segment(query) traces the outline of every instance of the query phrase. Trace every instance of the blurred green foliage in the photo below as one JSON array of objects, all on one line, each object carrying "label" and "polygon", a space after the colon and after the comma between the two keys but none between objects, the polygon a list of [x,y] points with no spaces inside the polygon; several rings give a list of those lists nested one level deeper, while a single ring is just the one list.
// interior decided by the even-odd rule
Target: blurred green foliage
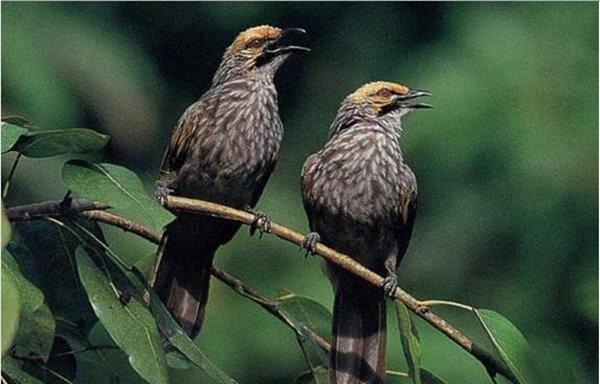
[{"label": "blurred green foliage", "polygon": [[[2,3],[2,115],[22,115],[45,130],[87,126],[112,137],[103,155],[93,158],[137,170],[150,192],[169,135],[181,112],[207,89],[223,51],[240,30],[259,24],[305,27],[311,34],[312,54],[291,59],[277,78],[282,115],[286,131],[281,160],[258,206],[279,222],[305,232],[307,228],[299,191],[299,172],[305,158],[324,143],[329,125],[342,98],[366,81],[389,80],[433,92],[434,110],[417,113],[406,122],[402,147],[419,181],[419,211],[412,243],[399,271],[401,286],[421,298],[449,299],[499,311],[522,330],[535,352],[542,383],[589,383],[598,381],[598,176],[598,3],[186,3]],[[288,383],[307,368],[292,333],[270,315],[214,281],[203,333],[197,343],[213,362],[242,383]],[[329,307],[333,296],[317,258],[303,259],[295,248],[267,236],[259,241],[242,229],[233,242],[220,250],[216,263],[273,298],[281,288],[312,297]],[[451,383],[488,382],[483,367],[430,327],[417,320],[422,346],[423,365]],[[22,160],[7,199],[7,205],[60,198],[67,188],[59,176],[64,157]],[[132,262],[153,251],[153,247],[116,229],[103,228],[115,252]],[[477,325],[452,309],[439,311],[462,328],[474,333]],[[390,368],[406,371],[398,342],[389,342]],[[197,370],[170,371],[176,383],[196,383],[203,375]],[[2,169],[5,179],[11,159],[5,156]],[[397,330],[389,326],[390,338],[398,339]]]}]

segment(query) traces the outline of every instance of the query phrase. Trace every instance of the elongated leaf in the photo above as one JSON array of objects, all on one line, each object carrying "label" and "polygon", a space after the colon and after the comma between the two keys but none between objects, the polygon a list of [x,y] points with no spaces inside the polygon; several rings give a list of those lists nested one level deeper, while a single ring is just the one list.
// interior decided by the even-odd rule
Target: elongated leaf
[{"label": "elongated leaf", "polygon": [[170,343],[194,364],[201,369],[217,382],[225,384],[237,384],[237,382],[231,378],[210,361],[204,354],[192,341],[185,333],[173,318],[164,305],[157,296],[155,292],[150,291],[150,301],[152,310],[162,333],[166,336]]},{"label": "elongated leaf", "polygon": [[[421,368],[420,373],[420,379],[423,384],[446,384],[446,381],[440,378],[440,377],[424,368]],[[400,374],[396,372],[392,373],[388,371],[386,378],[386,383],[389,384],[406,383],[413,382],[412,378],[410,378],[408,374]]]},{"label": "elongated leaf", "polygon": [[[43,221],[33,221],[15,224],[14,229],[21,237],[22,244],[18,244],[11,243],[8,248],[17,262],[22,273],[25,277],[44,292],[46,302],[55,316],[66,319],[79,325],[83,333],[88,332],[97,320],[88,301],[87,297],[81,285],[75,263],[75,249],[80,245],[80,241],[68,231],[54,224]],[[102,235],[97,223],[78,219],[78,222],[99,237]],[[27,244],[26,248],[22,245]]]},{"label": "elongated leaf", "polygon": [[508,319],[494,311],[485,309],[474,309],[475,314],[488,335],[496,350],[519,382],[521,384],[525,384],[532,383],[532,375],[528,373],[527,365],[529,348],[527,341],[519,330]]},{"label": "elongated leaf", "polygon": [[[315,335],[325,340],[330,340],[332,315],[330,311],[321,304],[314,300],[305,296],[301,296],[285,291],[280,294],[277,299],[277,308],[282,311],[291,322],[296,330],[300,335],[299,342],[304,356],[309,368],[313,371],[319,366],[329,367],[329,361],[327,353],[316,342]],[[315,374],[313,380],[319,380],[319,376]]]},{"label": "elongated leaf", "polygon": [[2,291],[1,308],[2,313],[1,320],[1,354],[3,357],[12,344],[18,329],[21,306],[18,288],[16,283],[7,269],[3,268],[0,270],[1,280],[1,293]]},{"label": "elongated leaf", "polygon": [[15,347],[15,351],[18,355],[27,356],[31,355],[39,357],[46,361],[47,360],[53,345],[55,332],[55,321],[49,308],[44,302],[44,296],[40,290],[23,276],[16,262],[8,250],[4,250],[2,254],[2,271],[9,275],[16,284],[19,294],[21,302],[21,311],[18,331],[14,341]]},{"label": "elongated leaf", "polygon": [[74,193],[91,200],[104,202],[131,219],[152,228],[158,232],[162,231],[163,227],[175,217],[171,214],[146,193],[140,180],[135,173],[123,167],[110,164],[97,164],[79,160],[71,160],[64,165],[62,172],[63,179]]},{"label": "elongated leaf", "polygon": [[319,366],[314,369],[302,373],[296,378],[295,383],[298,384],[321,384],[321,383],[325,384],[329,382],[328,368],[325,366]]},{"label": "elongated leaf", "polygon": [[29,373],[25,371],[22,367],[23,363],[10,357],[11,356],[6,356],[2,358],[2,374],[8,376],[14,381],[19,384],[46,384],[41,381]]},{"label": "elongated leaf", "polygon": [[28,131],[28,130],[24,128],[17,125],[2,121],[0,124],[0,135],[1,133],[0,141],[1,153],[5,153],[11,150],[20,137]]},{"label": "elongated leaf", "polygon": [[277,298],[278,308],[286,313],[295,320],[304,324],[324,339],[329,340],[331,336],[331,326],[332,316],[330,311],[324,306],[318,302],[308,297],[294,294],[286,291],[280,294]]},{"label": "elongated leaf", "polygon": [[76,252],[77,264],[80,278],[94,310],[99,319],[114,341],[129,357],[130,364],[138,374],[150,383],[155,384],[166,384],[168,381],[165,355],[161,345],[156,323],[150,312],[134,296],[124,305],[120,300],[109,280],[104,274],[94,263],[82,248],[78,248]]},{"label": "elongated leaf", "polygon": [[90,129],[80,128],[74,128],[70,129],[41,131],[31,131],[20,136],[18,140],[11,149],[23,154],[24,156],[36,158],[50,157],[67,153],[82,154],[92,153],[101,149],[107,144],[109,137]]},{"label": "elongated leaf", "polygon": [[2,249],[7,245],[10,240],[11,236],[11,227],[9,222],[4,212],[4,208],[3,203],[0,205],[1,227],[0,225],[1,237],[1,247]]},{"label": "elongated leaf", "polygon": [[395,301],[398,323],[403,351],[409,370],[408,374],[414,384],[422,384],[420,363],[421,357],[421,347],[416,328],[405,305],[399,301]]}]

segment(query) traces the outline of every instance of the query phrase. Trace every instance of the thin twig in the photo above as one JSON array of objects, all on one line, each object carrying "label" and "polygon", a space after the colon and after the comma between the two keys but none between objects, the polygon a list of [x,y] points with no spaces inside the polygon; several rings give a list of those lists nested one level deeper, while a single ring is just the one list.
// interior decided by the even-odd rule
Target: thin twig
[{"label": "thin twig", "polygon": [[76,198],[78,199],[70,199],[66,204],[64,199],[11,207],[5,208],[5,214],[10,221],[25,221],[43,217],[62,216],[76,215],[86,211],[95,210],[103,210],[109,208],[107,204],[89,201],[89,200]]},{"label": "thin twig", "polygon": [[[498,360],[442,318],[434,314],[429,310],[423,310],[426,306],[401,288],[397,288],[394,297],[405,305],[413,312],[433,326],[481,362],[492,376],[498,372],[514,383],[519,382],[504,363]],[[166,201],[165,206],[171,210],[213,216],[240,222],[249,225],[255,224],[256,218],[254,214],[214,203],[174,196],[169,196]],[[381,276],[364,267],[350,257],[334,250],[318,242],[315,252],[330,262],[334,263],[376,286],[381,286],[384,280]],[[134,233],[154,243],[158,243],[160,239],[158,235],[143,226],[122,217],[105,212],[93,210],[83,210],[80,216],[99,221],[122,228],[127,231]],[[240,280],[227,278],[228,274],[213,267],[212,274],[228,285],[237,292],[254,301],[289,325],[284,319],[272,312],[272,308],[260,296],[252,295],[257,293],[241,283]],[[300,246],[304,239],[305,235],[273,222],[272,221],[270,233],[282,239]],[[8,215],[9,220],[18,220],[24,216],[28,219],[35,218],[26,213],[21,207],[7,208],[7,211],[20,209],[17,219]],[[321,348],[330,347],[326,341],[322,340]],[[58,215],[61,211],[47,212],[47,215]]]}]

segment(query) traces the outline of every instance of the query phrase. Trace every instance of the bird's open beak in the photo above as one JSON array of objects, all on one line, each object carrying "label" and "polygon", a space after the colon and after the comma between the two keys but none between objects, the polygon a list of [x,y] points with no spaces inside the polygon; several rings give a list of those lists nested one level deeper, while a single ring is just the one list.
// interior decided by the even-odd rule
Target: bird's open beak
[{"label": "bird's open beak", "polygon": [[425,103],[421,103],[410,101],[416,98],[424,96],[431,96],[431,93],[427,91],[421,91],[413,90],[406,94],[397,96],[395,103],[398,107],[403,108],[411,108],[415,109],[426,108],[432,108],[432,105]]},{"label": "bird's open beak", "polygon": [[286,28],[281,32],[280,36],[267,47],[264,53],[271,56],[271,57],[290,52],[297,52],[299,51],[310,52],[310,48],[300,45],[295,45],[294,42],[298,42],[299,39],[306,35],[306,30],[299,28]]}]

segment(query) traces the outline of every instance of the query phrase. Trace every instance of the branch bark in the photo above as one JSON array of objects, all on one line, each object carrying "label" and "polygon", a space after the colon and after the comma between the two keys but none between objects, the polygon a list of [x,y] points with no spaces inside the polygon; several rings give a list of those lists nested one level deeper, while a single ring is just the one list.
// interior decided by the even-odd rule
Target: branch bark
[{"label": "branch bark", "polygon": [[[429,310],[423,310],[425,305],[401,288],[397,288],[394,297],[405,305],[413,312],[441,332],[482,363],[489,374],[493,376],[498,373],[515,383],[519,382],[505,364],[494,357],[442,318],[436,315]],[[247,225],[254,225],[256,218],[254,214],[218,204],[205,201],[173,196],[169,196],[166,200],[165,207],[173,211],[207,215],[240,222]],[[83,217],[119,227],[157,244],[160,240],[159,235],[140,225],[125,218],[101,210],[109,207],[93,203],[85,204],[83,199],[73,199],[82,200],[77,207],[70,207],[68,211],[72,214],[77,212]],[[359,264],[350,257],[334,250],[319,242],[316,247],[316,253],[330,262],[334,263],[369,282],[379,287],[383,284],[384,278]],[[47,202],[5,209],[10,221],[28,220],[48,216],[60,215],[64,213],[64,206],[59,202]],[[236,278],[217,268],[213,268],[212,274],[235,291],[257,303],[297,331],[285,316],[281,317],[281,313],[273,313],[273,302],[249,288]],[[300,246],[304,239],[304,235],[272,221],[270,233],[282,239]],[[317,343],[324,349],[329,350],[329,344],[318,336]],[[27,211],[32,208],[33,212]]]}]

